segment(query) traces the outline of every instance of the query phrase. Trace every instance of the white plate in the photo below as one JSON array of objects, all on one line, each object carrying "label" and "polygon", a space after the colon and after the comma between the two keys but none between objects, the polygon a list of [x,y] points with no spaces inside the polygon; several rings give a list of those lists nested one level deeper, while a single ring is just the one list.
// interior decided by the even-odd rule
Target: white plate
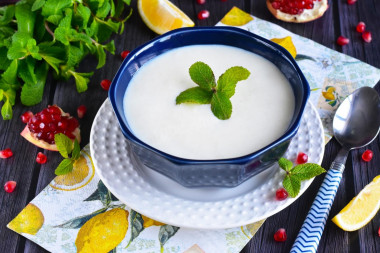
[{"label": "white plate", "polygon": [[[108,98],[99,110],[92,127],[90,138],[90,147],[97,174],[112,193],[131,208],[138,212],[161,222],[181,227],[201,229],[220,229],[240,226],[252,223],[268,217],[280,211],[294,202],[296,198],[288,198],[283,201],[276,201],[275,196],[275,191],[282,186],[282,181],[285,173],[276,165],[236,187],[232,188],[206,188],[190,189],[182,186],[168,178],[136,162],[134,155],[130,156],[128,144],[121,131]],[[324,151],[324,138],[322,125],[317,112],[312,105],[308,103],[298,132],[291,142],[285,156],[289,159],[294,161],[299,151],[307,153],[311,162],[320,164],[322,160]],[[297,198],[307,189],[312,180],[302,182],[300,193]]]}]

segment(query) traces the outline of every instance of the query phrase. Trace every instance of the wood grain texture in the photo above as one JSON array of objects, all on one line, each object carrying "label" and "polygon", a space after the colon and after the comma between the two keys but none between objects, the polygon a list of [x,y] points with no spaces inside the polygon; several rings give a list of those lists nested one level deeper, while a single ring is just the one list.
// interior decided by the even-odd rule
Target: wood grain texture
[{"label": "wood grain texture", "polygon": [[[58,104],[66,111],[75,115],[77,107],[82,104],[87,106],[88,112],[80,121],[82,133],[82,146],[88,143],[91,125],[99,108],[107,96],[107,92],[101,89],[99,84],[102,79],[112,79],[121,63],[120,51],[131,50],[155,37],[154,33],[147,28],[140,18],[136,6],[136,1],[132,1],[133,15],[127,23],[123,36],[114,36],[116,47],[116,55],[107,55],[107,64],[101,69],[96,71],[90,82],[88,91],[82,94],[76,94],[74,80],[59,83],[49,77],[43,100],[39,105],[29,108],[22,106],[19,101],[14,108],[14,119],[10,121],[0,120],[0,149],[11,147],[15,154],[13,158],[4,160],[0,158],[0,185],[9,180],[16,180],[19,186],[13,194],[0,193],[0,252],[47,252],[39,246],[6,228],[6,224],[20,212],[54,177],[54,169],[62,159],[56,152],[43,151],[48,157],[48,163],[44,165],[35,164],[35,158],[40,149],[28,143],[19,135],[24,125],[18,118],[26,110],[37,112],[50,104]],[[267,9],[264,0],[229,0],[225,2],[218,0],[207,0],[204,5],[198,5],[195,0],[173,0],[172,2],[184,11],[195,22],[196,26],[214,26],[234,5],[254,15],[279,25],[297,34],[311,39],[328,47],[344,53],[380,68],[380,4],[378,0],[359,1],[353,5],[347,5],[345,0],[334,0],[329,2],[330,7],[322,18],[306,24],[292,24],[276,20]],[[374,159],[368,163],[363,162],[360,157],[365,148],[351,152],[346,165],[346,169],[319,247],[318,252],[380,252],[380,241],[377,235],[377,230],[380,225],[380,213],[375,217],[369,225],[358,231],[349,233],[343,231],[331,222],[331,218],[337,213],[367,184],[376,176],[380,174],[380,137],[366,148],[374,150]],[[317,178],[305,193],[292,205],[267,220],[254,237],[241,252],[245,253],[260,252],[288,252],[291,247],[323,179],[322,176]],[[339,149],[339,144],[333,139],[326,147],[322,165],[328,169]],[[372,32],[373,39],[372,43],[364,43],[354,28],[359,21],[364,21]],[[281,227],[287,228],[288,240],[283,243],[276,243],[273,239],[274,232]],[[90,57],[81,64],[80,71],[84,72],[94,69],[95,59]],[[336,45],[336,39],[340,34],[350,38],[351,43],[343,47]],[[204,9],[210,10],[210,18],[203,20],[197,20],[197,13]],[[380,91],[379,84],[376,89]]]}]

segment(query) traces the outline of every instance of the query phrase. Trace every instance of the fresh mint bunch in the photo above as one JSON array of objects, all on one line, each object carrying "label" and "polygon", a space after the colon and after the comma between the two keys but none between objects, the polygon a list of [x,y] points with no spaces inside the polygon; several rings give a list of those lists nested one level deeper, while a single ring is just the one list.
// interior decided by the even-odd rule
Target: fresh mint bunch
[{"label": "fresh mint bunch", "polygon": [[232,67],[225,71],[225,73],[220,76],[216,83],[214,74],[211,68],[205,63],[199,61],[193,64],[189,69],[190,78],[199,86],[187,89],[179,94],[176,99],[176,104],[187,103],[207,104],[211,104],[211,109],[213,113],[218,119],[225,120],[231,118],[232,108],[230,98],[234,95],[237,82],[245,80],[250,76],[250,72],[243,67],[238,66]]},{"label": "fresh mint bunch", "polygon": [[12,107],[15,103],[17,91],[21,90],[21,103],[27,106],[31,106],[41,102],[48,72],[50,68],[54,70],[55,77],[62,79],[74,78],[78,92],[86,92],[89,79],[93,73],[81,73],[76,70],[83,58],[89,54],[95,55],[98,60],[97,68],[101,68],[105,64],[106,52],[115,53],[114,40],[109,41],[110,36],[114,33],[122,33],[124,29],[124,24],[131,14],[131,10],[127,16],[122,18],[125,7],[130,4],[130,0],[22,0],[15,4],[0,8],[0,101],[4,102],[1,111],[3,119],[12,119]]},{"label": "fresh mint bunch", "polygon": [[278,162],[280,168],[286,171],[286,175],[283,181],[283,186],[288,193],[292,197],[296,197],[300,191],[301,185],[301,181],[307,180],[326,172],[327,171],[318,164],[310,163],[300,164],[294,167],[293,168],[293,163],[285,158],[280,158]]},{"label": "fresh mint bunch", "polygon": [[[80,155],[80,147],[78,142],[76,138],[73,146],[73,144],[71,139],[64,134],[60,133],[54,136],[55,143],[57,147],[60,154],[65,158],[58,166],[55,171],[56,176],[57,175],[63,175],[69,173],[73,170],[73,165],[75,161],[79,159]],[[71,157],[68,156],[71,154]]]}]

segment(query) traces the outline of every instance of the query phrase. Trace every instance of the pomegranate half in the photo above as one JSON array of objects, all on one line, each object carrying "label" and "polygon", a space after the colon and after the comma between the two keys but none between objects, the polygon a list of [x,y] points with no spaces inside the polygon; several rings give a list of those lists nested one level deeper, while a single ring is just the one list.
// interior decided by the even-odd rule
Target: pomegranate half
[{"label": "pomegranate half", "polygon": [[32,116],[28,121],[26,126],[20,135],[33,144],[41,148],[54,151],[58,151],[57,147],[54,140],[54,134],[62,133],[69,137],[73,142],[76,138],[80,143],[80,132],[78,120],[75,118],[70,116],[70,114],[64,112],[59,106],[53,105]]},{"label": "pomegranate half", "polygon": [[269,10],[277,19],[288,22],[301,23],[308,22],[316,19],[322,16],[328,8],[328,0],[266,0],[267,6]]}]

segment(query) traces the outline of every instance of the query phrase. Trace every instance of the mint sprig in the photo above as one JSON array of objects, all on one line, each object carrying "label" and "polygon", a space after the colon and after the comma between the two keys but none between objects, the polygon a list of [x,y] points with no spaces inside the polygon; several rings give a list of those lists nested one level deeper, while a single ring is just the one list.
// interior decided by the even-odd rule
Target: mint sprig
[{"label": "mint sprig", "polygon": [[225,73],[220,76],[216,83],[214,74],[211,68],[205,63],[199,61],[193,64],[189,69],[190,78],[200,87],[192,87],[180,93],[176,99],[176,104],[188,103],[207,104],[211,104],[211,109],[213,113],[218,119],[225,120],[230,118],[232,113],[232,104],[230,99],[235,93],[236,84],[240,81],[245,80],[250,76],[250,72],[246,68],[238,66],[232,67],[226,70]]},{"label": "mint sprig", "polygon": [[[54,135],[54,139],[59,152],[65,159],[59,164],[55,171],[56,176],[57,175],[62,175],[70,173],[73,169],[73,165],[75,161],[79,159],[80,155],[80,147],[78,142],[76,138],[73,144],[71,139],[65,135],[61,133]],[[71,157],[68,156],[71,154]]]},{"label": "mint sprig", "polygon": [[292,197],[296,197],[299,193],[301,186],[301,182],[312,178],[326,172],[326,170],[317,164],[311,163],[301,164],[293,167],[293,163],[285,158],[280,158],[278,162],[280,168],[286,171],[286,175],[283,181],[283,186],[288,193]]}]

